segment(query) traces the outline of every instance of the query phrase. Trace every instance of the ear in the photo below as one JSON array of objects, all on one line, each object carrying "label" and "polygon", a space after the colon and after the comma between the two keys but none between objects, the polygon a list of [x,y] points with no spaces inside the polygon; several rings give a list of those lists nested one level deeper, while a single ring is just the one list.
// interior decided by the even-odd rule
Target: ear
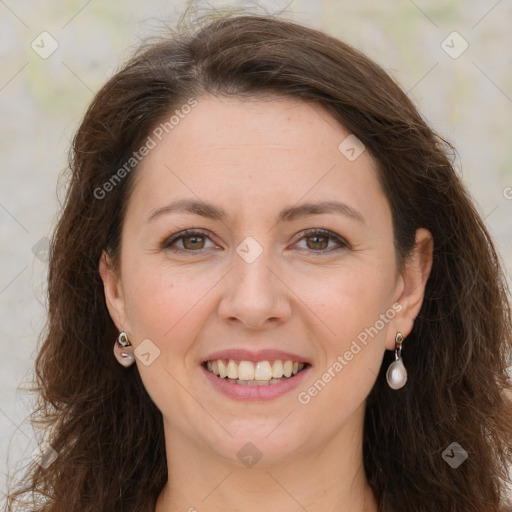
[{"label": "ear", "polygon": [[409,335],[413,327],[414,321],[420,310],[424,297],[425,287],[431,271],[433,259],[433,238],[431,232],[424,228],[416,230],[415,245],[411,254],[405,263],[405,267],[400,276],[402,287],[400,294],[396,302],[402,307],[393,320],[392,328],[388,330],[388,335],[386,341],[386,348],[393,351],[395,347],[395,338],[396,332],[401,332],[405,338]]},{"label": "ear", "polygon": [[127,326],[127,322],[126,307],[122,290],[120,277],[112,265],[111,260],[107,253],[103,250],[99,265],[99,272],[103,283],[106,302],[109,313],[118,330],[121,331],[126,330]]}]

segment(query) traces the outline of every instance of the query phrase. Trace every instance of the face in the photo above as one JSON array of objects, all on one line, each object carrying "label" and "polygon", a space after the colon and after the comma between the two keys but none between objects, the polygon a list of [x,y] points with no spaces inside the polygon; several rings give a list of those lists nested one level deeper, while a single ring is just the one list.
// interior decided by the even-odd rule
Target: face
[{"label": "face", "polygon": [[291,99],[254,99],[250,101],[204,97],[148,154],[139,167],[123,225],[120,269],[110,271],[104,258],[101,268],[109,310],[119,330],[125,330],[137,353],[136,363],[147,391],[163,414],[166,431],[172,437],[207,454],[236,461],[239,449],[250,441],[262,452],[267,462],[332,444],[353,427],[360,428],[366,398],[374,383],[386,348],[393,349],[397,330],[407,336],[420,304],[426,264],[399,271],[396,262],[390,206],[378,182],[375,162],[367,150],[355,158],[348,132],[320,107]]}]

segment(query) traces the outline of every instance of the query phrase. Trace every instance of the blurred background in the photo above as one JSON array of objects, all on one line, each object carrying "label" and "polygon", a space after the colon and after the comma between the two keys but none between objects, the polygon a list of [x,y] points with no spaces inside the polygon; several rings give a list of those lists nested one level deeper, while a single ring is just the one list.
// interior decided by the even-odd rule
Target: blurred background
[{"label": "blurred background", "polygon": [[[48,243],[66,188],[67,153],[75,130],[95,93],[146,36],[161,33],[162,20],[173,26],[190,2],[155,0],[136,1],[132,0],[0,0],[0,246],[0,497],[5,489],[6,474],[12,474],[24,456],[29,458],[39,443],[29,422],[32,396],[18,387],[29,384],[39,336],[46,320],[45,289]],[[244,2],[192,2],[196,8],[248,7],[255,12],[278,13],[323,30],[359,48],[389,72],[403,87],[432,126],[458,149],[457,166],[494,238],[507,270],[509,285],[512,281],[512,11],[511,0],[447,1],[396,0],[378,1],[303,0]]]}]

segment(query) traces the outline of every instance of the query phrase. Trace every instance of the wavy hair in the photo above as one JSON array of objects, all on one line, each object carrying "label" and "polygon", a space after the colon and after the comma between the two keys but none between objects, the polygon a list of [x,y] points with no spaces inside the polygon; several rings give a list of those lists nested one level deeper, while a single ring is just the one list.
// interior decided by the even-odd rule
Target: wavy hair
[{"label": "wavy hair", "polygon": [[[70,186],[50,245],[48,321],[35,369],[39,403],[33,419],[48,432],[50,444],[59,455],[47,469],[33,463],[23,488],[10,493],[9,506],[28,502],[29,509],[43,512],[142,511],[161,490],[167,478],[162,416],[143,386],[136,365],[123,369],[113,357],[112,348],[117,332],[107,310],[98,265],[104,249],[118,265],[122,222],[137,170],[136,166],[111,187],[105,199],[98,192],[143,144],[152,130],[189,99],[207,95],[251,98],[262,94],[297,98],[324,106],[339,123],[361,140],[377,162],[380,182],[391,206],[397,262],[402,265],[414,246],[416,229],[426,227],[434,237],[433,264],[421,310],[402,353],[411,378],[404,388],[395,392],[386,385],[385,372],[394,354],[387,350],[380,372],[367,400],[364,427],[364,469],[382,512],[503,512],[512,459],[510,357],[512,350],[511,315],[508,292],[500,260],[486,227],[453,166],[453,147],[429,127],[408,97],[383,69],[351,46],[331,36],[277,16],[235,12],[220,15],[142,46],[96,94],[75,136],[70,157]],[[464,463],[454,470],[442,457],[443,451],[455,441],[469,453]]]}]

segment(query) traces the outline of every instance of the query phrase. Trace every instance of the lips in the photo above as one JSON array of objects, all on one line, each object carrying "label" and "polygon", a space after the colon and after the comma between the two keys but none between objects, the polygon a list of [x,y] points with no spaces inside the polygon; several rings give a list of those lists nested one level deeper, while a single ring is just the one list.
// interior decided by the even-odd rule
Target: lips
[{"label": "lips", "polygon": [[209,355],[201,364],[209,377],[210,381],[221,391],[235,398],[248,399],[255,399],[272,398],[282,394],[296,385],[298,377],[302,377],[302,372],[312,365],[300,355],[277,350],[264,350],[253,352],[242,349],[233,349],[216,352]]},{"label": "lips", "polygon": [[204,362],[222,359],[227,360],[232,359],[236,361],[246,361],[257,362],[266,360],[271,361],[279,359],[282,360],[290,360],[294,362],[310,363],[307,359],[300,355],[289,352],[282,351],[280,350],[268,349],[256,351],[251,351],[244,349],[230,349],[213,352],[202,360],[203,364]]},{"label": "lips", "polygon": [[226,378],[229,380],[236,381],[240,384],[249,383],[272,383],[277,380],[290,377],[296,374],[304,368],[306,363],[295,361],[278,359],[271,361],[266,360],[254,362],[246,360],[239,361],[231,359],[217,359],[207,361],[206,366],[207,370],[221,378]]},{"label": "lips", "polygon": [[233,349],[213,353],[202,363],[205,368],[212,373],[222,379],[226,378],[232,381],[237,381],[242,384],[249,382],[268,383],[268,382],[290,377],[297,374],[308,364],[301,356],[294,354],[276,350],[261,350],[257,352],[251,352],[244,349]]}]

